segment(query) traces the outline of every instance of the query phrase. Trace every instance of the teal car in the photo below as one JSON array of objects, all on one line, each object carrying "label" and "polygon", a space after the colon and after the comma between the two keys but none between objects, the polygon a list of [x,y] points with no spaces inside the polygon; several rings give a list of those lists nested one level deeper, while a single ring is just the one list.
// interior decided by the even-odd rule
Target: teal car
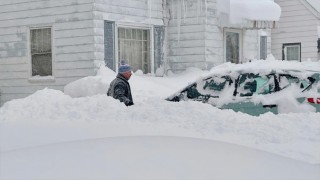
[{"label": "teal car", "polygon": [[284,70],[274,70],[267,72],[251,72],[238,70],[240,71],[230,71],[223,74],[214,74],[200,79],[184,88],[180,91],[167,98],[166,100],[175,102],[192,100],[210,104],[221,109],[231,109],[237,112],[239,111],[245,113],[256,116],[267,112],[271,112],[275,114],[293,112],[320,112],[320,72],[310,71]]}]

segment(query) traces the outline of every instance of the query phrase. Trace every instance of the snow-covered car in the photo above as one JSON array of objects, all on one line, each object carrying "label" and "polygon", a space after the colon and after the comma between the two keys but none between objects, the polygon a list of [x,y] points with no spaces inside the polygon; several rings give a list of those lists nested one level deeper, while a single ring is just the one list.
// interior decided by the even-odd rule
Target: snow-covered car
[{"label": "snow-covered car", "polygon": [[167,100],[176,102],[181,101],[189,101],[187,100],[199,101],[210,104],[221,109],[229,109],[246,113],[252,115],[259,115],[267,112],[271,112],[276,114],[280,113],[297,112],[320,112],[320,69],[316,70],[305,64],[294,62],[293,65],[289,62],[285,62],[282,67],[274,67],[270,61],[257,61],[238,65],[225,65],[216,69],[210,70],[214,73],[200,79],[167,98]]}]

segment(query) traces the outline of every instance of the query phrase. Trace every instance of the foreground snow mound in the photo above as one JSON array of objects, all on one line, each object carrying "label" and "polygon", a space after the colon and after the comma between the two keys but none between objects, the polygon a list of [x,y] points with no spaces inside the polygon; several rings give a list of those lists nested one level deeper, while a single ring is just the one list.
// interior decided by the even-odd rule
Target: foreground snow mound
[{"label": "foreground snow mound", "polygon": [[320,179],[319,166],[309,164],[260,151],[226,143],[191,138],[169,137],[119,137],[115,138],[106,138],[55,144],[31,148],[8,152],[4,152],[0,161],[4,166],[0,166],[0,179],[22,179],[26,180],[43,179],[142,179],[174,179],[178,180],[191,179],[241,179],[252,180],[263,179],[282,180],[287,179],[316,180]]},{"label": "foreground snow mound", "polygon": [[127,107],[119,101],[105,95],[97,95],[90,97],[72,98],[60,91],[49,89],[44,89],[26,98],[10,101],[0,108],[0,151],[6,151],[54,143],[65,142],[84,139],[123,136],[170,136],[191,137],[216,140],[242,145],[282,155],[288,157],[312,163],[320,163],[320,157],[319,153],[320,147],[320,113],[301,113],[276,115],[269,113],[256,117],[241,113],[236,113],[230,110],[220,110],[210,105],[197,102],[183,102],[175,103],[166,101],[158,97],[148,97],[137,99],[134,106]]}]

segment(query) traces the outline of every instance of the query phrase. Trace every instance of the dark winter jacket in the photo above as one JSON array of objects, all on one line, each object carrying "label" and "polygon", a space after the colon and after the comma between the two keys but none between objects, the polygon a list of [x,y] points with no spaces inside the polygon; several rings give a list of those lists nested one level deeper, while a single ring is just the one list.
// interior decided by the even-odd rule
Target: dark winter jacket
[{"label": "dark winter jacket", "polygon": [[123,76],[120,74],[118,74],[116,78],[110,84],[110,86],[107,93],[108,96],[112,96],[113,98],[118,99],[122,102],[127,106],[133,105],[133,101],[131,91],[130,86],[127,79]]}]

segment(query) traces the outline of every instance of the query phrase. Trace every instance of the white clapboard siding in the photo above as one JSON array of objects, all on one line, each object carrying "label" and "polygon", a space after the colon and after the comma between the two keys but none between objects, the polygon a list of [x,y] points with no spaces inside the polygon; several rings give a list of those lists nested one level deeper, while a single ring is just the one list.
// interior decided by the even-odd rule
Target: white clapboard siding
[{"label": "white clapboard siding", "polygon": [[[189,67],[196,67],[204,69],[206,65],[205,52],[206,54],[205,42],[206,36],[205,17],[206,13],[204,7],[201,7],[199,3],[193,0],[183,1],[179,1],[169,0],[166,8],[170,9],[170,18],[169,20],[167,37],[168,43],[168,52],[167,56],[169,65],[171,69],[170,70],[178,72],[184,70]],[[183,3],[189,3],[187,5]]]},{"label": "white clapboard siding", "polygon": [[[60,90],[68,83],[77,79],[94,74],[94,70],[95,50],[102,48],[94,46],[96,42],[95,35],[102,35],[101,31],[94,29],[94,25],[93,0],[0,0],[0,86],[1,96],[0,105],[6,101],[15,98],[24,97],[39,89],[50,87]],[[30,28],[45,27],[45,26],[52,27],[53,45],[53,80],[38,80],[31,79],[31,62],[29,48],[30,42],[29,38]]]},{"label": "white clapboard siding", "polygon": [[282,45],[286,43],[301,43],[301,60],[304,61],[311,59],[315,60],[318,59],[317,50],[317,42],[318,38],[317,33],[317,25],[320,24],[320,20],[310,9],[310,7],[306,7],[307,3],[303,3],[305,0],[275,0],[275,2],[281,6],[282,10],[281,17],[279,23],[279,27],[273,30],[272,31],[272,52],[276,59],[282,59]]}]

